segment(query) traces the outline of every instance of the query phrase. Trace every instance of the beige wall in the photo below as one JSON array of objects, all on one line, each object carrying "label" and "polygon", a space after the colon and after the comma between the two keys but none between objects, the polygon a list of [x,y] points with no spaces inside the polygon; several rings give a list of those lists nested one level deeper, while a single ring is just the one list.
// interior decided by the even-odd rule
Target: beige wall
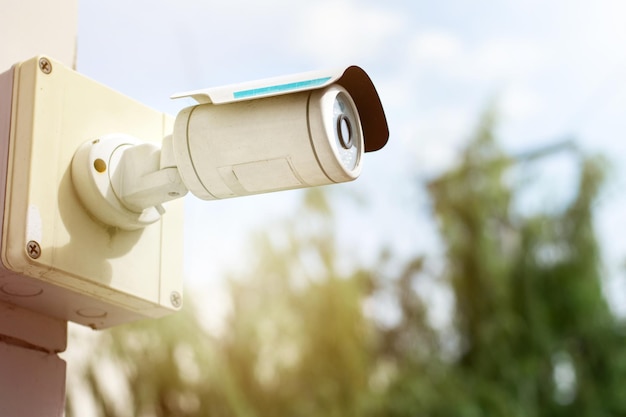
[{"label": "beige wall", "polygon": [[0,0],[0,72],[4,72],[15,63],[40,54],[48,55],[69,66],[74,66],[75,59],[78,11],[78,0]]}]

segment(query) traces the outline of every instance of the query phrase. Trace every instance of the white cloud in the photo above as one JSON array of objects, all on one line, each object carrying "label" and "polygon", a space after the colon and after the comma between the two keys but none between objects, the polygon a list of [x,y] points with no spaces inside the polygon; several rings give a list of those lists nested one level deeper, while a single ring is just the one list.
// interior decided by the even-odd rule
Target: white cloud
[{"label": "white cloud", "polygon": [[473,44],[461,38],[452,32],[440,31],[419,32],[410,43],[411,63],[424,76],[427,69],[429,75],[435,74],[439,76],[452,77],[457,80],[464,81],[482,81],[497,82],[506,81],[522,77],[528,77],[539,72],[549,62],[546,58],[547,54],[543,46],[530,39],[512,38],[488,38],[478,44]]},{"label": "white cloud", "polygon": [[519,122],[527,122],[545,110],[545,98],[537,91],[525,84],[521,83],[515,83],[505,89],[498,102],[500,110],[506,122],[510,122],[514,123]]},{"label": "white cloud", "polygon": [[302,49],[305,54],[323,62],[331,61],[343,63],[349,61],[359,62],[382,55],[381,51],[392,46],[391,41],[404,27],[406,22],[404,16],[388,7],[379,7],[360,4],[353,0],[344,1],[326,1],[313,3],[299,13],[299,19],[294,40],[296,48]]},{"label": "white cloud", "polygon": [[451,33],[434,31],[432,32],[421,32],[411,41],[409,50],[411,54],[412,61],[416,65],[420,65],[421,63],[446,65],[459,60],[463,52],[463,47],[462,43],[458,37]]},{"label": "white cloud", "polygon": [[532,40],[511,38],[495,38],[484,43],[475,50],[470,52],[470,56],[467,57],[470,64],[470,74],[479,79],[500,80],[509,80],[514,78],[527,77],[537,73],[543,67],[546,62],[546,54],[542,46]]}]

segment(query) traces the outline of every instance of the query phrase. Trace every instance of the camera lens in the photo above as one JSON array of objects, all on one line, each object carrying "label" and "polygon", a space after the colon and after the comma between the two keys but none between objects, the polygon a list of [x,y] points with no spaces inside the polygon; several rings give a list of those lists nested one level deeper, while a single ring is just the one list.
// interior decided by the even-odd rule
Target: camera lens
[{"label": "camera lens", "polygon": [[358,120],[354,109],[349,100],[342,91],[336,95],[333,107],[333,112],[335,135],[335,142],[341,163],[346,169],[351,170],[355,168],[359,159],[359,147],[360,140],[354,136],[358,135],[356,128],[358,125]]},{"label": "camera lens", "polygon": [[353,144],[352,132],[352,128],[350,120],[344,114],[340,114],[337,119],[337,130],[339,142],[344,149],[350,149]]}]

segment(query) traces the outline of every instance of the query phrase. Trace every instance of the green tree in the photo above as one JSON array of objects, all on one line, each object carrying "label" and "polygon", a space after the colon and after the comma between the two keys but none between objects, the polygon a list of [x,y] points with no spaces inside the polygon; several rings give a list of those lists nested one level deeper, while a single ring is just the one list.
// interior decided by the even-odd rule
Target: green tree
[{"label": "green tree", "polygon": [[[443,278],[453,291],[455,301],[452,328],[457,340],[456,356],[451,359],[435,354],[417,358],[411,351],[395,350],[395,358],[401,371],[389,390],[381,415],[472,416],[624,415],[626,411],[625,397],[620,393],[619,381],[626,379],[624,339],[620,324],[611,313],[603,296],[600,256],[593,225],[593,203],[603,179],[603,160],[581,156],[580,177],[577,195],[565,209],[559,212],[521,216],[513,203],[517,189],[507,174],[516,162],[504,154],[493,137],[493,118],[489,115],[463,154],[459,166],[428,184],[446,251]],[[414,326],[426,327],[422,317],[416,322],[411,315],[406,315],[401,325],[389,332],[394,339],[414,332]],[[407,311],[407,302],[417,304],[405,296],[398,301]],[[414,292],[412,299],[421,295]]]}]

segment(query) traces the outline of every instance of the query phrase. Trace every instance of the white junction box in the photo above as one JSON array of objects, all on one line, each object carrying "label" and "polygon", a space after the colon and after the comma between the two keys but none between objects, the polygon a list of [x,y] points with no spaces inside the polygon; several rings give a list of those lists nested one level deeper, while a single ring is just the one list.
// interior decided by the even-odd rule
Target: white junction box
[{"label": "white junction box", "polygon": [[[164,137],[172,132],[173,118],[149,108],[82,75],[46,57],[37,57],[18,64],[0,76],[0,208],[2,232],[0,247],[0,301],[17,305],[55,317],[97,328],[104,328],[139,319],[161,317],[180,309],[182,301],[183,216],[182,199],[165,203],[166,213],[155,223],[138,230],[128,231],[105,225],[91,218],[80,202],[71,180],[71,163],[75,152],[84,143],[111,134],[124,134],[160,145]],[[99,175],[109,175],[108,171],[95,163]]]}]

